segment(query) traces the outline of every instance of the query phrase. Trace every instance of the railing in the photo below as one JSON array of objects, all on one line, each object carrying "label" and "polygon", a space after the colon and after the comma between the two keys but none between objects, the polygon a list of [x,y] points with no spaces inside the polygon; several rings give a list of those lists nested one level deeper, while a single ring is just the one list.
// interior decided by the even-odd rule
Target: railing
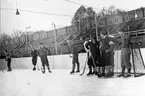
[{"label": "railing", "polygon": [[[128,34],[133,38],[140,36],[144,36],[145,34],[145,29],[140,29],[142,30],[138,30],[125,32],[123,33]],[[120,37],[119,33],[115,34],[110,34],[113,36],[117,38]]]}]

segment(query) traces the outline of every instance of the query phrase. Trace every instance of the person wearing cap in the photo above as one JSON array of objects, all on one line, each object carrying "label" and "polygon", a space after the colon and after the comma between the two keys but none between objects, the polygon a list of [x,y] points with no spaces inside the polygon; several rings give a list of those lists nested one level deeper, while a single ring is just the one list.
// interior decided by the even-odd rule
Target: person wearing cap
[{"label": "person wearing cap", "polygon": [[49,68],[49,63],[47,57],[47,50],[49,50],[45,47],[44,47],[43,43],[40,43],[39,50],[38,49],[38,54],[41,60],[43,69],[42,72],[43,73],[45,73],[45,65],[47,67],[49,72],[51,73],[50,66]]},{"label": "person wearing cap", "polygon": [[76,73],[80,72],[80,65],[79,61],[78,56],[79,55],[77,47],[76,47],[74,43],[73,45],[73,41],[71,44],[70,40],[67,40],[67,42],[69,47],[70,53],[71,51],[72,56],[69,57],[72,57],[72,71],[69,73],[71,74],[75,73],[75,67],[77,64],[77,69]]},{"label": "person wearing cap", "polygon": [[87,62],[89,70],[90,71],[86,74],[89,76],[90,75],[94,75],[92,74],[98,75],[97,69],[100,58],[99,44],[100,43],[94,40],[96,39],[92,38],[88,41],[85,41],[84,43],[84,47],[87,52],[88,62]]},{"label": "person wearing cap", "polygon": [[[114,75],[114,51],[115,43],[117,43],[117,40],[115,38],[108,35],[107,31],[103,30],[102,30],[100,34],[101,38],[100,39],[100,48],[101,60],[102,74],[100,76],[110,77]],[[107,72],[105,75],[105,69],[106,67],[106,72]]]},{"label": "person wearing cap", "polygon": [[[127,34],[125,36],[125,33],[121,31],[119,33],[121,37],[122,42],[121,43],[121,66],[122,70],[121,74],[118,75],[118,77],[130,77],[131,75],[131,67],[130,58],[131,52],[130,48],[131,40],[130,36]],[[125,76],[125,71],[126,67],[128,71],[126,75]]]},{"label": "person wearing cap", "polygon": [[10,54],[6,49],[4,52],[6,56],[5,62],[6,61],[7,61],[7,65],[8,69],[7,71],[11,71],[12,70],[11,67],[11,58]]}]

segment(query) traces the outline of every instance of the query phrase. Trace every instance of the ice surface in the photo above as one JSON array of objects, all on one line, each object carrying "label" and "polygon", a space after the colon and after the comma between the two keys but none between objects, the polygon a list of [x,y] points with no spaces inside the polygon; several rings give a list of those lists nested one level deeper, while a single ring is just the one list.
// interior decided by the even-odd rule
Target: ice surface
[{"label": "ice surface", "polygon": [[[96,77],[98,76],[93,76],[87,77],[86,74],[82,76],[79,76],[79,74],[71,75],[69,74],[71,67],[71,58],[68,57],[70,56],[65,55],[64,56],[60,56],[56,57],[57,56],[51,57],[53,56],[49,57],[48,58],[50,62],[50,66],[52,70],[52,74],[46,72],[46,74],[43,74],[39,71],[32,71],[33,65],[32,67],[31,58],[19,58],[13,59],[12,64],[12,68],[13,68],[12,72],[7,72],[6,69],[6,63],[4,60],[0,60],[1,65],[0,67],[4,69],[4,74],[0,69],[0,96],[145,96],[145,76],[138,77],[134,78],[133,76],[129,78],[126,79],[122,78],[117,78],[117,77],[106,79]],[[120,51],[118,51],[118,53],[116,52],[114,58],[115,56],[115,69],[119,69],[120,67],[120,60],[116,58],[120,58]],[[80,54],[79,58],[81,66],[81,70],[83,68],[85,60],[85,55],[87,54]],[[145,61],[145,49],[142,49],[142,54]],[[39,68],[41,65],[39,64],[41,64],[40,60],[38,60]]]},{"label": "ice surface", "polygon": [[69,75],[70,70],[64,70],[66,69],[58,70],[52,70],[52,73],[45,72],[47,73],[43,74],[39,71],[34,71],[26,69],[20,70],[15,69],[11,72],[6,72],[6,70],[5,69],[3,74],[0,70],[0,96],[145,96],[145,76],[139,77],[133,78],[135,77],[125,78],[117,78],[116,76],[113,78],[106,79],[102,78],[98,78],[97,76],[89,76],[89,77],[85,75],[81,76],[79,76],[79,74]]}]

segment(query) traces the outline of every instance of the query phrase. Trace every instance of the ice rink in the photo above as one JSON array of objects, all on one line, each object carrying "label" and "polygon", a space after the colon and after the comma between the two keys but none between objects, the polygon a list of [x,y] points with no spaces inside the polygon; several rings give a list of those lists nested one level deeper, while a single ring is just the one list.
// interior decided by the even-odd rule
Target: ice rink
[{"label": "ice rink", "polygon": [[70,70],[64,70],[66,69],[60,70],[52,70],[52,73],[45,72],[47,74],[43,74],[39,71],[33,71],[29,69],[25,69],[21,70],[16,69],[11,72],[6,72],[6,70],[4,70],[4,74],[1,70],[0,73],[0,96],[145,96],[145,76],[139,77],[133,78],[135,77],[125,78],[119,78],[115,76],[114,78],[110,78],[106,79],[102,78],[98,78],[97,76],[89,76],[89,77],[85,75],[81,76],[79,76],[79,74],[69,75]]},{"label": "ice rink", "polygon": [[[33,66],[32,65],[31,58],[13,58],[12,61],[12,69],[14,69],[10,72],[6,72],[6,63],[4,60],[0,60],[1,64],[0,65],[1,70],[0,71],[0,96],[145,96],[145,75],[140,77],[135,77],[133,76],[129,78],[119,78],[115,76],[113,77],[115,78],[106,78],[108,79],[103,78],[99,78],[96,76],[86,76],[87,72],[88,72],[87,67],[85,73],[82,77],[78,74],[70,75],[69,73],[71,70],[71,58],[68,57],[70,56],[64,55],[62,56],[52,57],[48,57],[49,62],[50,60],[50,65],[52,72],[53,73],[48,73],[48,71],[44,74],[41,73],[41,71],[32,71]],[[115,65],[115,69],[119,69],[119,59],[120,53],[115,52]],[[79,57],[80,62],[81,66],[80,65],[81,72],[84,65],[85,59],[85,55],[87,54],[80,54]],[[143,58],[145,61],[145,50],[142,50]],[[38,60],[38,67],[41,65],[40,60]],[[3,68],[4,72],[1,72]]]}]

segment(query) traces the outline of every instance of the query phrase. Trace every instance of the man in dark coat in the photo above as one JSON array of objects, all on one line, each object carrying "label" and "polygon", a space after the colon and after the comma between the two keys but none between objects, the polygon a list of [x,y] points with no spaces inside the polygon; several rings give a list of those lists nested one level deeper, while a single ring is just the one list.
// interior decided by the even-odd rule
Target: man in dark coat
[{"label": "man in dark coat", "polygon": [[[102,32],[101,30],[100,37],[101,35],[100,43],[100,47],[101,57],[102,71],[102,76],[109,77],[113,76],[114,74],[114,51],[115,43],[117,43],[117,40],[115,38],[111,37],[107,34],[107,31],[103,30]],[[107,72],[105,75],[105,66],[106,68],[106,72]]]},{"label": "man in dark coat", "polygon": [[42,67],[43,67],[42,73],[45,73],[45,65],[47,67],[49,72],[51,73],[48,60],[47,57],[47,51],[48,49],[44,47],[43,43],[40,43],[40,46],[38,52],[40,58],[42,63]]}]

